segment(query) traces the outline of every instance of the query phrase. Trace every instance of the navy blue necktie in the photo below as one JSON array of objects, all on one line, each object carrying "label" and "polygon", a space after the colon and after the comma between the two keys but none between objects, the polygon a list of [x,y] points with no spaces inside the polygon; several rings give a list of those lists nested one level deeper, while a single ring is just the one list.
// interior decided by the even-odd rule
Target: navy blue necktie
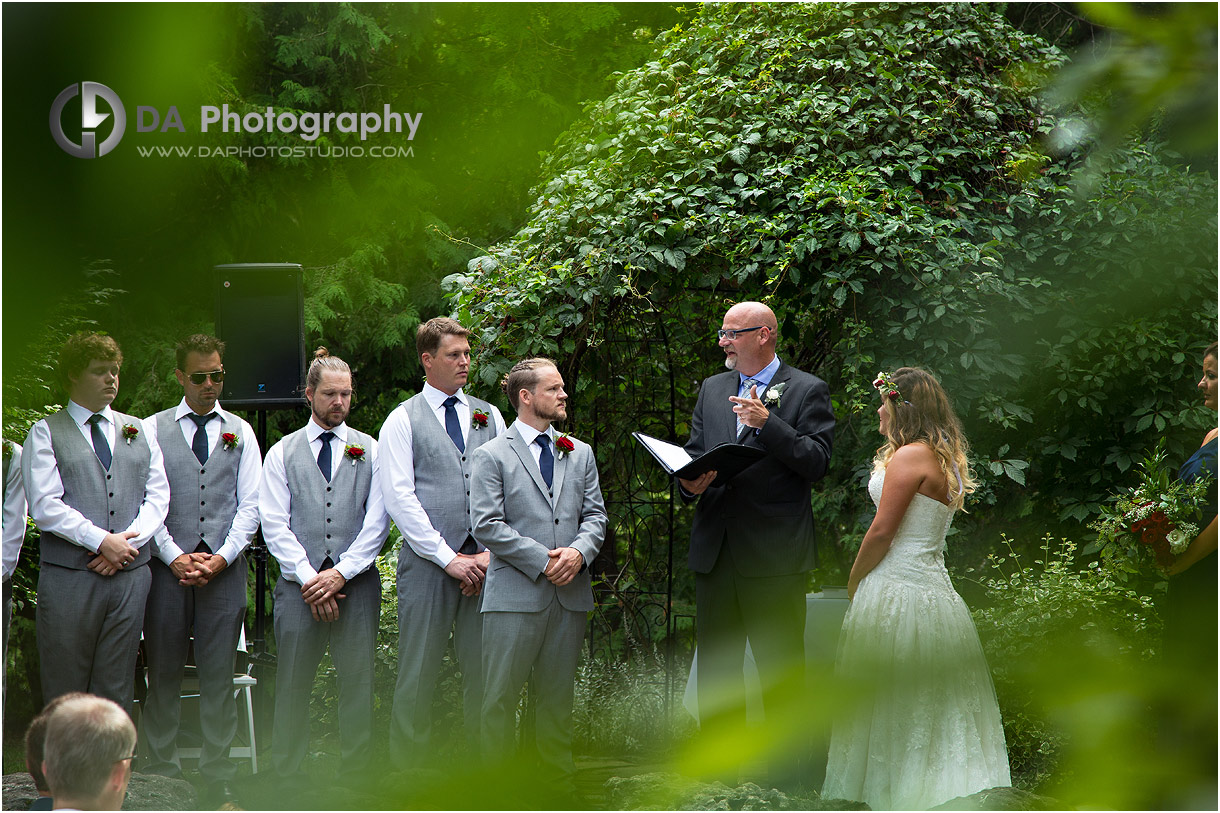
[{"label": "navy blue necktie", "polygon": [[445,410],[445,425],[447,433],[459,451],[464,452],[465,444],[455,406],[458,400],[455,396],[449,396],[443,403]]},{"label": "navy blue necktie", "polygon": [[211,413],[202,416],[193,413],[188,416],[196,423],[197,427],[192,443],[192,450],[201,464],[205,464],[209,456],[208,441],[206,429],[206,424],[217,414]]},{"label": "navy blue necktie", "polygon": [[112,453],[104,432],[100,427],[100,422],[104,417],[100,414],[92,414],[88,420],[91,425],[91,439],[96,454],[103,467],[108,471],[112,461]]},{"label": "navy blue necktie", "polygon": [[548,487],[552,487],[554,463],[554,458],[550,446],[551,438],[544,433],[537,436],[535,441],[540,447],[540,454],[539,463],[541,474]]},{"label": "navy blue necktie", "polygon": [[331,447],[330,442],[335,436],[333,432],[327,431],[319,435],[322,445],[317,458],[318,465],[326,481],[330,483],[332,466],[331,459]]}]

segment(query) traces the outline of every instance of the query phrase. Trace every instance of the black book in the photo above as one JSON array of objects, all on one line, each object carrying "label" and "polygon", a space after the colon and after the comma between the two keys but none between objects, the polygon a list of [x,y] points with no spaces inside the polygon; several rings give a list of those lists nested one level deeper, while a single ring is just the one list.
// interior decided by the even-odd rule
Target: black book
[{"label": "black book", "polygon": [[719,473],[711,485],[716,486],[723,485],[744,470],[766,456],[766,452],[760,448],[728,442],[718,445],[697,458],[693,458],[680,446],[634,431],[633,436],[651,453],[668,473],[681,479],[692,480],[709,471],[715,470]]}]

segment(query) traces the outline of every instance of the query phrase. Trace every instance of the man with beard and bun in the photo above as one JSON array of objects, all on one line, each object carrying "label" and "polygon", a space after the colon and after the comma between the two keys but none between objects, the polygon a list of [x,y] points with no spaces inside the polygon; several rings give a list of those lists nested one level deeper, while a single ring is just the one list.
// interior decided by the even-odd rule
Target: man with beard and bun
[{"label": "man with beard and bun", "polygon": [[337,671],[339,691],[338,712],[341,753],[340,775],[346,778],[366,776],[372,757],[374,655],[381,600],[380,580],[374,561],[388,534],[389,520],[383,505],[376,440],[347,426],[354,382],[347,363],[319,348],[307,374],[305,395],[312,412],[307,426],[283,438],[266,455],[259,495],[260,518],[267,546],[280,565],[281,575],[274,589],[274,625],[278,655],[272,750],[273,770],[287,781],[303,779],[302,768],[308,744],[310,698],[316,671],[328,646]]},{"label": "man with beard and bun", "polygon": [[[816,564],[811,486],[827,474],[835,423],[827,386],[821,379],[785,364],[776,354],[778,323],[770,307],[758,302],[741,302],[729,308],[716,335],[729,370],[705,379],[699,392],[686,451],[695,458],[721,443],[735,442],[765,450],[767,456],[722,485],[711,485],[718,472],[712,471],[695,480],[680,480],[683,500],[699,500],[692,525],[689,564],[696,577],[697,687],[701,728],[724,745],[739,737],[745,722],[744,655],[748,638],[763,688],[763,710],[769,726],[783,724],[782,701],[803,696],[807,573]],[[771,759],[772,779],[787,784],[801,780],[805,745],[789,742],[777,746],[783,756]]]},{"label": "man with beard and bun", "polygon": [[561,794],[573,793],[572,712],[575,675],[589,612],[594,606],[589,569],[605,538],[607,519],[596,463],[588,443],[557,433],[552,424],[567,418],[563,377],[550,359],[534,358],[518,362],[505,378],[504,389],[519,418],[504,432],[475,451],[472,467],[471,509],[476,539],[492,552],[483,601],[483,660],[482,753],[485,763],[512,757],[516,706],[523,686],[532,674],[537,697],[536,736],[538,753],[546,770],[546,787]]},{"label": "man with beard and bun", "polygon": [[161,446],[172,493],[164,527],[155,535],[156,556],[149,565],[152,577],[144,629],[149,686],[143,713],[145,772],[181,777],[176,745],[181,711],[181,687],[191,639],[200,683],[199,715],[203,746],[198,769],[216,806],[233,799],[231,783],[237,771],[228,754],[237,729],[237,711],[233,688],[236,653],[247,606],[247,567],[243,553],[258,528],[258,486],[261,473],[261,455],[251,425],[219,406],[224,377],[224,342],[198,333],[177,344],[175,375],[185,394],[180,404],[147,418],[148,429]]},{"label": "man with beard and bun", "polygon": [[416,345],[427,378],[421,392],[396,407],[387,418],[380,433],[382,486],[387,509],[403,536],[397,575],[399,638],[399,666],[390,736],[391,756],[396,764],[416,767],[436,760],[431,741],[433,695],[451,633],[463,683],[462,701],[467,739],[477,742],[481,701],[481,592],[490,554],[473,538],[470,511],[470,461],[475,450],[505,430],[498,408],[463,392],[470,369],[469,331],[452,318],[437,317],[419,326]]},{"label": "man with beard and bun", "polygon": [[152,545],[147,544],[165,519],[170,492],[157,440],[139,418],[115,412],[110,406],[118,392],[122,354],[114,338],[94,333],[77,333],[64,344],[58,370],[71,398],[67,407],[34,424],[26,438],[21,462],[30,515],[41,530],[36,628],[43,696],[47,702],[68,691],[84,691],[112,699],[130,713],[133,702],[135,666],[150,580],[148,567]]}]

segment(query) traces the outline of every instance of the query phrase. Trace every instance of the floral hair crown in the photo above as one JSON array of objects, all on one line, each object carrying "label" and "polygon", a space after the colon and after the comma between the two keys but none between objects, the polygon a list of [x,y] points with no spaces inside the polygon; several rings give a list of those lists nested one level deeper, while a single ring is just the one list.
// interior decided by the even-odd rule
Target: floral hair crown
[{"label": "floral hair crown", "polygon": [[883,372],[879,372],[872,385],[881,393],[883,397],[895,401],[900,401],[905,402],[898,387],[894,382],[890,373]]}]

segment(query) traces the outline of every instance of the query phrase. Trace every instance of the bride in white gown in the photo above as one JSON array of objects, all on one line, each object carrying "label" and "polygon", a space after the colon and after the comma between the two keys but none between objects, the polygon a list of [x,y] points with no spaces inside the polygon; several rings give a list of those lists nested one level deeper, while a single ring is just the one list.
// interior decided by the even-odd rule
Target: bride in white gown
[{"label": "bride in white gown", "polygon": [[878,511],[864,538],[848,579],[851,603],[843,622],[835,670],[837,677],[860,692],[859,702],[847,708],[833,726],[823,797],[863,801],[874,809],[928,809],[954,798],[1011,783],[1001,717],[984,655],[968,609],[954,589],[944,564],[945,537],[953,517],[975,485],[967,468],[967,445],[959,423],[940,384],[927,370],[903,367],[890,374],[880,373],[874,384],[881,393],[880,430],[887,442],[877,452],[868,490]]}]

